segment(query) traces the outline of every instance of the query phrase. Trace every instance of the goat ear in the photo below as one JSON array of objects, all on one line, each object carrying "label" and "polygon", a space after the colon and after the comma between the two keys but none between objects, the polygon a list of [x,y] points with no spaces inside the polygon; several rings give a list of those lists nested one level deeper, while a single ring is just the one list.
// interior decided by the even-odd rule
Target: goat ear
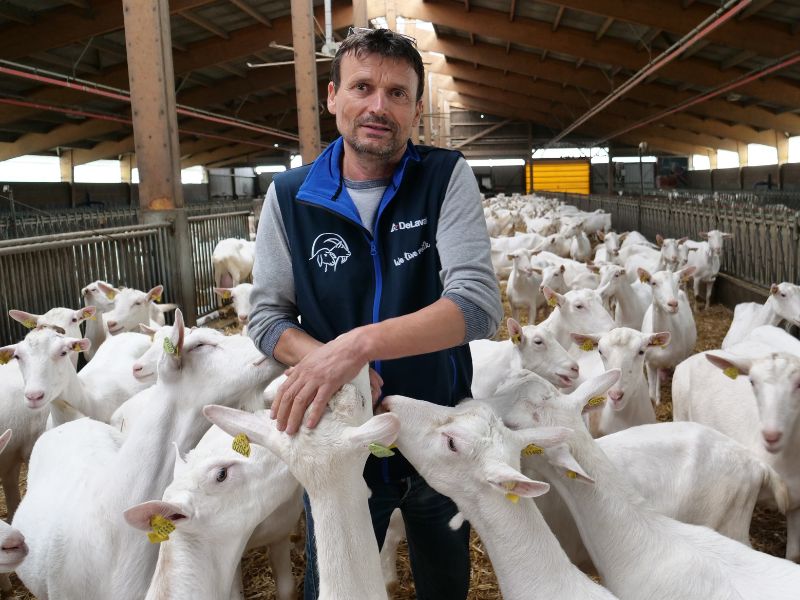
[{"label": "goat ear", "polygon": [[671,332],[660,332],[658,333],[654,333],[649,336],[647,343],[648,347],[657,347],[666,346],[669,344],[671,337]]},{"label": "goat ear", "polygon": [[515,469],[508,465],[498,461],[487,464],[485,468],[485,473],[487,482],[500,492],[507,495],[510,500],[516,502],[516,497],[536,497],[548,492],[550,487],[547,483],[531,480]]},{"label": "goat ear", "polygon": [[558,469],[564,469],[565,476],[588,483],[594,483],[593,478],[585,472],[582,467],[573,456],[566,444],[561,444],[545,450],[546,457],[549,463]]},{"label": "goat ear", "polygon": [[753,362],[751,358],[737,357],[722,353],[707,352],[705,356],[707,360],[720,369],[730,378],[735,379],[739,374],[748,375]]},{"label": "goat ear", "polygon": [[519,322],[512,318],[507,319],[507,327],[509,334],[510,338],[515,345],[520,344],[522,339],[522,327]]},{"label": "goat ear", "polygon": [[619,241],[622,242],[628,236],[630,232],[625,232],[621,234],[620,234],[618,238]]},{"label": "goat ear", "polygon": [[63,342],[65,350],[76,352],[84,352],[88,350],[91,346],[91,341],[86,338],[79,339],[75,338],[64,338]]},{"label": "goat ear", "polygon": [[232,294],[230,288],[226,288],[214,287],[213,289],[214,293],[224,299],[230,299]]},{"label": "goat ear", "polygon": [[664,239],[662,235],[661,234],[657,234],[656,237],[656,241],[658,246],[662,246],[664,241]]},{"label": "goat ear", "polygon": [[645,269],[640,267],[636,269],[640,282],[645,283],[649,283],[651,279],[651,274]]},{"label": "goat ear", "polygon": [[175,458],[173,470],[173,480],[182,474],[186,469],[187,464],[185,460],[182,456],[179,448],[177,443],[173,441],[173,445],[175,452]]},{"label": "goat ear", "polygon": [[708,237],[708,233],[704,231],[700,231],[702,232],[699,232],[699,236],[704,239],[707,239]]},{"label": "goat ear", "polygon": [[678,245],[684,244],[690,238],[686,237],[683,237],[676,240]]},{"label": "goat ear", "polygon": [[151,519],[155,516],[160,516],[171,521],[175,521],[174,517],[181,516],[181,521],[191,517],[190,512],[177,504],[160,501],[149,501],[132,506],[123,512],[123,516],[126,522],[133,527],[140,530],[147,531],[152,528]]},{"label": "goat ear", "polygon": [[210,421],[232,436],[244,433],[248,438],[252,442],[265,447],[279,456],[283,456],[288,447],[289,441],[288,435],[278,432],[275,426],[275,422],[267,417],[265,413],[257,414],[218,405],[208,405],[203,408],[203,415]]},{"label": "goat ear", "polygon": [[14,354],[16,350],[16,345],[11,345],[0,348],[0,365],[6,364],[10,361]]},{"label": "goat ear", "polygon": [[570,336],[575,343],[583,350],[588,352],[597,348],[601,336],[597,335],[571,333]]},{"label": "goat ear", "polygon": [[[603,397],[607,390],[618,381],[621,373],[620,369],[611,369],[582,383],[576,390],[566,396],[570,402],[582,411],[586,407],[590,400],[594,400],[599,397]],[[602,402],[597,403],[602,405]]]},{"label": "goat ear", "polygon": [[150,290],[147,294],[146,300],[151,301],[160,302],[163,294],[164,289],[164,285],[157,285]]},{"label": "goat ear", "polygon": [[543,269],[542,268],[532,267],[531,270],[538,275],[540,275],[540,277],[543,273]]},{"label": "goat ear", "polygon": [[74,312],[74,316],[79,323],[88,319],[96,319],[96,307],[92,306],[87,306],[82,309]]},{"label": "goat ear", "polygon": [[770,293],[771,295],[775,295],[779,293],[779,288],[778,284],[773,283],[770,288]]},{"label": "goat ear", "polygon": [[12,435],[12,429],[7,429],[0,437],[0,454],[4,450],[8,443],[11,439]]},{"label": "goat ear", "polygon": [[598,239],[602,242],[605,238],[605,235],[601,230],[597,231],[597,235]]},{"label": "goat ear", "polygon": [[725,238],[732,238],[733,236],[733,234],[724,232],[722,232],[722,237]]},{"label": "goat ear", "polygon": [[558,306],[562,306],[565,300],[564,296],[561,295],[546,286],[542,287],[542,291],[549,306],[554,307]]},{"label": "goat ear", "polygon": [[98,281],[97,286],[109,300],[115,300],[116,295],[121,291],[108,283],[102,281]]},{"label": "goat ear", "polygon": [[534,427],[518,430],[509,430],[512,438],[521,450],[527,448],[531,445],[542,448],[549,448],[560,444],[572,434],[574,430],[564,427]]},{"label": "goat ear", "polygon": [[394,443],[400,428],[400,422],[396,415],[389,413],[384,413],[372,417],[365,423],[357,427],[352,427],[347,430],[345,435],[353,447],[362,447],[366,449],[370,444],[375,443],[384,446],[389,446]]},{"label": "goat ear", "polygon": [[12,309],[8,311],[9,316],[20,323],[25,327],[29,329],[33,329],[37,326],[40,315],[37,315],[19,310]]},{"label": "goat ear", "polygon": [[696,270],[696,266],[688,266],[676,272],[680,280],[685,280],[693,276]]},{"label": "goat ear", "polygon": [[141,332],[142,333],[148,335],[152,338],[155,334],[157,330],[156,328],[151,327],[148,325],[142,323],[138,325]]}]

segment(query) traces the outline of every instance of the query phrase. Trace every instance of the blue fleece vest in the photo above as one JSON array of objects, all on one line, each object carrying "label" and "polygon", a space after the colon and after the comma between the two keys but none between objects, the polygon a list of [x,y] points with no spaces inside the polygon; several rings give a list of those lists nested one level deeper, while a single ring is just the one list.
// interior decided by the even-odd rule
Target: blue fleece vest
[{"label": "blue fleece vest", "polygon": [[[314,338],[326,342],[356,327],[415,312],[437,301],[442,295],[441,267],[435,242],[440,210],[452,172],[460,154],[452,151],[409,144],[406,151],[387,188],[376,212],[373,235],[363,226],[358,211],[344,186],[340,168],[344,142],[339,138],[311,164],[274,176],[275,187],[291,253],[297,307],[301,316],[301,327]],[[384,380],[383,395],[399,394],[451,407],[471,393],[472,366],[468,345],[442,351],[372,364]],[[395,480],[413,473],[413,468],[398,452],[395,457],[380,460],[370,457],[365,472],[366,481]]]}]

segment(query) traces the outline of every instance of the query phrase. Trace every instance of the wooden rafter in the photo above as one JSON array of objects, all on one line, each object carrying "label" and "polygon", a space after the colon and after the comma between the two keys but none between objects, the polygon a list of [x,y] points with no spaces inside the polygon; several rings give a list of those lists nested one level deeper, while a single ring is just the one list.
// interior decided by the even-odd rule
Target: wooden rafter
[{"label": "wooden rafter", "polygon": [[774,0],[754,0],[750,7],[741,12],[736,18],[740,21],[746,19],[755,14],[774,2]]},{"label": "wooden rafter", "polygon": [[20,8],[15,5],[3,2],[0,5],[0,17],[25,25],[33,25],[35,21],[35,14],[28,10]]},{"label": "wooden rafter", "polygon": [[552,25],[552,31],[555,32],[557,31],[559,27],[565,11],[565,5],[560,5],[557,12],[556,16]]},{"label": "wooden rafter", "polygon": [[246,0],[227,0],[232,4],[259,22],[268,27],[272,28],[272,21],[262,14],[255,8],[248,4]]},{"label": "wooden rafter", "polygon": [[740,64],[757,56],[756,54],[748,50],[744,50],[737,53],[733,56],[725,60],[720,63],[720,68],[723,70],[729,69],[739,65]]},{"label": "wooden rafter", "polygon": [[509,14],[509,21],[513,22],[516,15],[516,4],[517,0],[511,0]]},{"label": "wooden rafter", "polygon": [[595,34],[595,41],[599,41],[607,32],[611,25],[614,23],[615,19],[612,17],[607,17]]},{"label": "wooden rafter", "polygon": [[179,12],[179,15],[203,29],[226,40],[230,40],[230,34],[224,29],[208,19],[198,14],[188,10]]},{"label": "wooden rafter", "polygon": [[454,149],[460,148],[486,136],[487,135],[506,125],[511,122],[510,118],[506,120],[496,123],[465,139],[452,147]]}]

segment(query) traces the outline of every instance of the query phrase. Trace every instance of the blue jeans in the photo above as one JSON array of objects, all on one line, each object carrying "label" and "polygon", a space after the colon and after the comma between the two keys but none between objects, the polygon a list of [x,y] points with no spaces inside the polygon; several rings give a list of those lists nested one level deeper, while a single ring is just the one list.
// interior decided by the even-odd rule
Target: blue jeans
[{"label": "blue jeans", "polygon": [[[374,529],[379,548],[383,545],[391,514],[395,508],[400,508],[405,524],[411,565],[418,600],[465,600],[468,594],[470,575],[469,535],[471,530],[466,522],[456,531],[450,530],[449,521],[459,510],[451,500],[432,489],[418,474],[397,481],[372,485],[369,505]],[[306,517],[306,567],[304,587],[304,600],[317,600],[319,585],[313,523],[308,497],[305,493],[303,498]]]}]

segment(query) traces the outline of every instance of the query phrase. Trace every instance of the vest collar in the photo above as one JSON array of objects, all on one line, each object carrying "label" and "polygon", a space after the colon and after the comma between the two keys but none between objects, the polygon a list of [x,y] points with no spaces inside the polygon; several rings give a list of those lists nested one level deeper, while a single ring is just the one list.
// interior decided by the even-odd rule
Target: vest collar
[{"label": "vest collar", "polygon": [[[344,185],[341,166],[344,150],[344,143],[343,138],[339,137],[322,152],[312,164],[308,173],[296,196],[297,199],[326,208],[360,224],[361,222],[358,212]],[[384,193],[379,209],[379,214],[394,196],[401,182],[409,160],[419,162],[421,158],[413,143],[409,140],[405,151],[391,178],[391,182]]]}]

